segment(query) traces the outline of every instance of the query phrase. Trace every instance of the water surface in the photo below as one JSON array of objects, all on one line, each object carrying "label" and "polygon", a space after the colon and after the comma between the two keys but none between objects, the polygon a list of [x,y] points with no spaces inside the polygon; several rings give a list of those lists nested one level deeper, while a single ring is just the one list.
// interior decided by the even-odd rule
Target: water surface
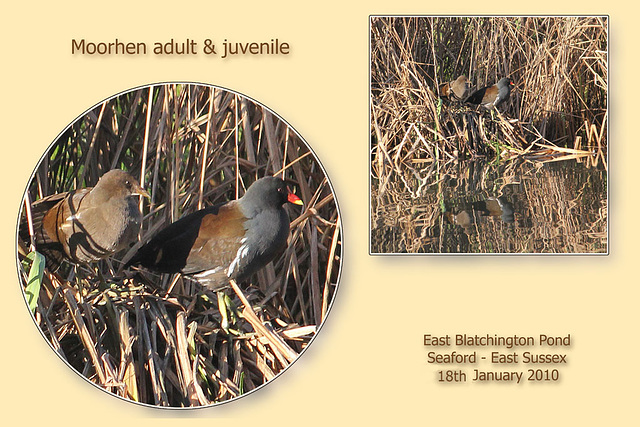
[{"label": "water surface", "polygon": [[603,167],[589,166],[589,161],[571,160],[543,163],[520,160],[499,164],[481,160],[454,162],[442,165],[435,163],[408,168],[403,173],[393,172],[384,180],[372,179],[371,208],[371,253],[461,253],[468,254],[507,253],[607,253],[607,174]]}]

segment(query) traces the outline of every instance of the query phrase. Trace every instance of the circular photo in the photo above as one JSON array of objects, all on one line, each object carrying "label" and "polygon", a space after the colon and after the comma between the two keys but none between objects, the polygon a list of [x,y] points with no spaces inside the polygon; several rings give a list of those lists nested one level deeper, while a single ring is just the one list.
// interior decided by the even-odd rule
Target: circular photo
[{"label": "circular photo", "polygon": [[342,259],[341,221],[335,194],[320,162],[303,139],[291,126],[267,107],[239,93],[206,84],[169,83],[137,88],[117,95],[94,106],[66,128],[43,155],[27,186],[20,209],[17,238],[17,264],[27,304],[41,333],[64,362],[97,387],[122,399],[154,407],[185,408],[209,406],[235,399],[257,390],[281,374],[306,350],[329,313],[337,289]]}]

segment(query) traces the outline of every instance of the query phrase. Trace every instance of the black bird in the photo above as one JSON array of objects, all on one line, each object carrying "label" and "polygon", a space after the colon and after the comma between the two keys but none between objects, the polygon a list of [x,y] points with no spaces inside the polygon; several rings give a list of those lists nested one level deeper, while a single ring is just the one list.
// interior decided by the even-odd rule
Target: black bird
[{"label": "black bird", "polygon": [[[103,175],[95,186],[64,193],[51,195],[32,203],[31,210],[36,249],[45,256],[47,267],[52,271],[56,271],[64,259],[77,263],[91,263],[107,257],[124,248],[137,239],[142,220],[137,195],[150,196],[130,174],[122,170],[114,169]],[[25,240],[29,240],[29,232],[25,217],[21,225],[21,237]]]},{"label": "black bird", "polygon": [[505,101],[509,99],[510,94],[513,83],[509,77],[504,77],[498,81],[498,83],[491,86],[488,86],[478,90],[471,94],[465,101],[466,102],[471,104],[480,105],[488,109],[496,108]]},{"label": "black bird", "polygon": [[283,206],[287,202],[302,205],[300,198],[290,192],[282,179],[271,177],[264,177],[252,184],[240,199],[208,207],[185,216],[160,231],[132,257],[127,266],[140,265],[154,271],[165,273],[181,273],[187,275],[214,290],[219,290],[227,286],[230,279],[241,280],[246,279],[273,259],[285,247],[289,232],[289,218]]},{"label": "black bird", "polygon": [[495,217],[500,216],[503,221],[507,223],[513,223],[515,219],[514,216],[514,206],[503,196],[498,197],[490,197],[485,200],[477,201],[472,204],[473,210],[478,211],[484,216],[491,216]]},{"label": "black bird", "polygon": [[466,76],[461,75],[454,81],[447,83],[445,83],[439,86],[439,95],[442,97],[453,97],[459,100],[463,100],[468,92],[470,84]]}]

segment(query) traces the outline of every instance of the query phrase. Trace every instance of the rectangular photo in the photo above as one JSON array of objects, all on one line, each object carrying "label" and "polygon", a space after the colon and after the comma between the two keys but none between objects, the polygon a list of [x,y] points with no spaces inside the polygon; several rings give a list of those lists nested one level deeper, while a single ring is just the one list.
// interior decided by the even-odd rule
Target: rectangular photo
[{"label": "rectangular photo", "polygon": [[455,16],[370,16],[370,254],[608,254],[608,16]]}]

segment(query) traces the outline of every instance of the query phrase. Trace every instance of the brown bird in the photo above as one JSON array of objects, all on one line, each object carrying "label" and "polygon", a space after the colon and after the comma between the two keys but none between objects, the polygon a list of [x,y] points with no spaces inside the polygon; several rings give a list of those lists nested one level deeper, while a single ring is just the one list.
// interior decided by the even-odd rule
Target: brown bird
[{"label": "brown bird", "polygon": [[477,105],[481,105],[488,109],[496,108],[505,101],[509,99],[511,88],[514,85],[512,81],[509,77],[505,77],[500,79],[497,84],[485,87],[476,91],[467,98],[465,102]]},{"label": "brown bird", "polygon": [[453,97],[459,100],[463,100],[468,92],[470,85],[468,80],[466,76],[461,75],[454,81],[440,85],[439,90],[439,95],[442,97]]},{"label": "brown bird", "polygon": [[302,205],[300,198],[290,192],[282,179],[271,177],[265,177],[254,182],[240,199],[208,207],[185,216],[160,231],[133,256],[126,266],[139,265],[161,273],[180,273],[191,276],[196,280],[214,290],[219,290],[227,286],[230,279],[242,280],[247,278],[270,262],[285,247],[289,232],[289,218],[283,206],[287,202]]},{"label": "brown bird", "polygon": [[[55,272],[65,258],[76,263],[90,263],[107,257],[124,248],[137,239],[142,219],[136,195],[150,196],[128,172],[114,169],[103,175],[95,186],[64,193],[55,194],[33,202],[31,210],[36,249],[46,257],[47,268]],[[25,240],[29,240],[29,231],[25,220],[21,228],[21,235]]]}]

